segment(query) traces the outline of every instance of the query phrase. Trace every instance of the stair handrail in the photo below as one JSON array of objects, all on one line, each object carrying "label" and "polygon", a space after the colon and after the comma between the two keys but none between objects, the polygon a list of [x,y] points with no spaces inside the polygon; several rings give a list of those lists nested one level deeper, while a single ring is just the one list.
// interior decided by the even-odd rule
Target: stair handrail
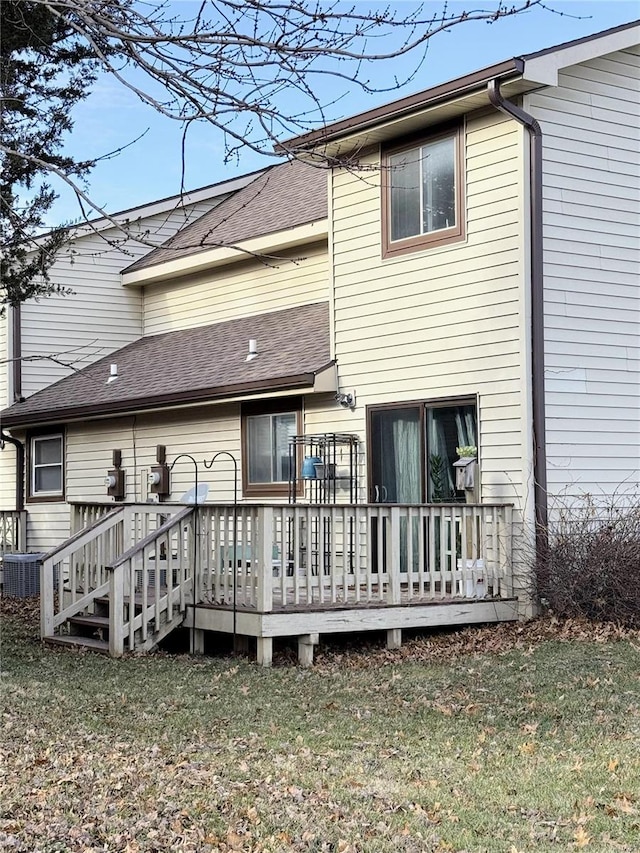
[{"label": "stair handrail", "polygon": [[[79,539],[111,520],[120,514],[124,513],[124,507],[119,506],[99,518],[88,526],[83,528],[64,541],[47,552],[41,558],[43,563],[47,560],[51,559],[68,548],[73,549]],[[66,556],[66,553],[61,556]]]},{"label": "stair handrail", "polygon": [[152,531],[122,554],[114,561],[104,566],[106,570],[113,571],[134,557],[147,546],[193,512],[194,506],[186,506],[184,509],[172,516],[157,529]]},{"label": "stair handrail", "polygon": [[[41,559],[40,572],[40,593],[41,597],[40,612],[41,637],[44,638],[53,634],[55,628],[73,612],[66,613],[68,607],[56,615],[54,611],[54,566],[62,561],[76,550],[80,542],[84,539],[91,540],[100,528],[109,528],[115,526],[124,512],[124,507],[116,507],[111,512],[107,513],[63,542],[46,552]],[[58,586],[61,600],[63,577],[59,571]],[[75,610],[83,604],[84,599],[81,599],[72,606]]]},{"label": "stair handrail", "polygon": [[[144,549],[179,526],[188,518],[194,514],[195,506],[186,506],[181,510],[173,515],[158,528],[150,533],[105,567],[110,576],[109,583],[109,654],[113,657],[121,657],[124,651],[125,628],[128,623],[129,647],[132,652],[136,626],[144,628],[149,619],[158,619],[161,606],[172,604],[175,590],[171,590],[163,597],[159,599],[157,586],[155,602],[148,606],[144,592],[142,611],[136,618],[130,611],[128,622],[123,621],[123,610],[125,591],[125,582],[126,564],[130,567],[130,573],[134,570],[133,561],[137,555],[144,554]],[[177,590],[184,596],[184,584],[180,583]],[[129,580],[130,595],[133,595],[133,581]]]}]

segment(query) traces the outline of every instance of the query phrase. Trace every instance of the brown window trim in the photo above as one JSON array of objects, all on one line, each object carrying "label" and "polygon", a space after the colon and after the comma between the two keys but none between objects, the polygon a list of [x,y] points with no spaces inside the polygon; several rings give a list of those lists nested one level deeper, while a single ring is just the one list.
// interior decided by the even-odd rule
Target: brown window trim
[{"label": "brown window trim", "polygon": [[[382,214],[382,258],[385,259],[461,241],[466,238],[466,210],[465,187],[466,182],[465,155],[465,126],[463,121],[452,125],[436,128],[433,133],[423,134],[405,139],[402,144],[382,148],[381,210]],[[391,242],[391,205],[389,156],[418,147],[422,144],[453,135],[456,140],[456,201],[457,223],[453,228],[414,236]]]},{"label": "brown window trim", "polygon": [[294,412],[296,416],[296,434],[302,434],[302,399],[297,397],[248,402],[241,404],[241,437],[242,459],[242,487],[244,497],[263,497],[267,498],[276,497],[289,497],[289,482],[251,484],[248,480],[248,453],[246,419],[248,416]]},{"label": "brown window trim", "polygon": [[[66,432],[63,426],[58,427],[54,426],[27,431],[25,443],[25,464],[26,493],[25,503],[56,503],[65,502],[66,498]],[[62,436],[62,489],[60,494],[52,495],[44,495],[34,494],[32,488],[32,439],[58,435]]]}]

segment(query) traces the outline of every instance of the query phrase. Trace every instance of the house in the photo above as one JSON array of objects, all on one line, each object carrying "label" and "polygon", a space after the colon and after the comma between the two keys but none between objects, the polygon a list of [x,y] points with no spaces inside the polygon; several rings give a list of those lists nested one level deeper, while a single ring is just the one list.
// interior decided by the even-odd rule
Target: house
[{"label": "house", "polygon": [[27,544],[43,541],[43,532],[68,523],[73,539],[54,542],[43,566],[43,636],[77,643],[87,627],[108,628],[110,653],[151,647],[177,624],[190,626],[194,651],[208,630],[256,638],[259,661],[269,664],[273,636],[298,636],[301,661],[308,663],[319,635],[333,631],[383,629],[395,646],[403,628],[515,619],[532,611],[530,563],[533,533],[545,529],[550,495],[637,487],[640,462],[638,335],[640,331],[640,104],[640,25],[636,22],[526,56],[511,59],[283,143],[295,160],[266,169],[152,252],[125,266],[112,310],[130,298],[141,301],[141,331],[113,353],[2,411],[2,428],[26,448]]}]

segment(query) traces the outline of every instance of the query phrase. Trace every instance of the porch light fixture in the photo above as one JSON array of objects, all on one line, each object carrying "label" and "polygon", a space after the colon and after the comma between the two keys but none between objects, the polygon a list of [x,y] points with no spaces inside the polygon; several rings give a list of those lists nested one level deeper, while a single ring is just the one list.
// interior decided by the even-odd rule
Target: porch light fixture
[{"label": "porch light fixture", "polygon": [[356,406],[356,394],[355,389],[350,392],[344,393],[336,392],[335,399],[343,408],[347,409],[354,410]]}]

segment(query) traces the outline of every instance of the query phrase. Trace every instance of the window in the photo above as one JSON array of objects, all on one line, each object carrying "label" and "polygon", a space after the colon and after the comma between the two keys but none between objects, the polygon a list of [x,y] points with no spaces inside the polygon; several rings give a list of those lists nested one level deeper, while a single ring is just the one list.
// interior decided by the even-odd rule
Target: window
[{"label": "window", "polygon": [[427,403],[414,403],[392,407],[372,407],[369,412],[369,461],[370,501],[376,503],[456,502],[465,500],[464,493],[456,490],[453,463],[459,458],[455,448],[463,446],[477,446],[477,421],[475,401],[466,399]]},{"label": "window", "polygon": [[243,489],[245,495],[254,496],[287,495],[290,473],[289,439],[293,436],[301,433],[301,402],[297,399],[257,404],[246,404],[242,410],[243,469]]},{"label": "window", "polygon": [[462,128],[432,136],[426,140],[387,151],[384,156],[383,205],[383,252],[385,257],[447,243],[464,238],[464,225],[462,159],[463,137]]},{"label": "window", "polygon": [[35,500],[64,500],[64,435],[61,433],[32,436],[29,441],[29,498]]}]

